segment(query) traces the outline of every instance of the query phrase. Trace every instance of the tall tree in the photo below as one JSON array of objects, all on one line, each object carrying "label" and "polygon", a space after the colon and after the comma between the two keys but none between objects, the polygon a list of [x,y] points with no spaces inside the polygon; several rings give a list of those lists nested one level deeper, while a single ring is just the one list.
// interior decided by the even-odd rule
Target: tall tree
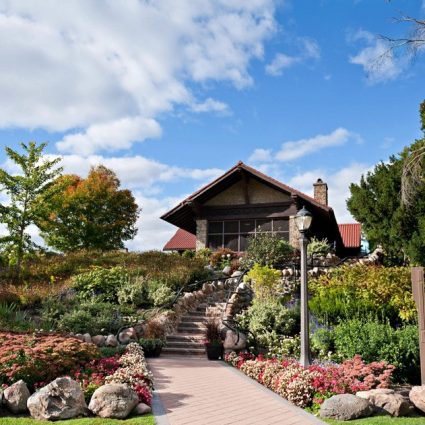
[{"label": "tall tree", "polygon": [[57,180],[56,185],[65,189],[44,202],[46,214],[38,224],[42,231],[41,235],[49,246],[65,252],[78,249],[99,250],[110,250],[123,248],[124,241],[132,239],[137,234],[136,222],[139,214],[139,210],[131,191],[120,189],[120,182],[115,173],[102,165],[90,170],[88,177],[84,179],[75,175],[64,175]]},{"label": "tall tree", "polygon": [[34,248],[36,244],[31,240],[31,236],[26,231],[27,227],[38,221],[42,213],[40,198],[49,199],[57,189],[53,187],[53,183],[63,169],[57,166],[61,158],[50,160],[43,158],[43,151],[47,144],[42,142],[39,146],[35,142],[21,143],[23,153],[21,154],[6,146],[6,154],[19,170],[16,174],[11,174],[0,168],[0,188],[9,198],[9,203],[0,204],[0,222],[6,225],[8,231],[8,235],[0,238],[0,244],[7,253],[11,262],[15,267],[16,273],[15,277],[19,281],[24,253]]},{"label": "tall tree", "polygon": [[[413,264],[425,265],[425,137],[416,141],[397,156],[392,156],[387,163],[381,163],[375,166],[374,170],[361,178],[360,184],[350,184],[351,195],[347,202],[347,207],[357,221],[361,222],[366,236],[373,247],[379,244],[383,246],[390,261],[400,263],[408,261]],[[425,102],[420,105],[421,127],[425,132]]]}]

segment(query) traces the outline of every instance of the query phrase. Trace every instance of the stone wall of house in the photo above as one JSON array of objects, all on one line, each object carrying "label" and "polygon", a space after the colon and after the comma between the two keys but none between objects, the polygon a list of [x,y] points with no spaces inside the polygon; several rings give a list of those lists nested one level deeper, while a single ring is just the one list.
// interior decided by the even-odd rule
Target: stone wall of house
[{"label": "stone wall of house", "polygon": [[290,216],[289,221],[289,239],[290,245],[296,249],[299,249],[299,243],[300,233],[296,225],[295,220],[295,216]]},{"label": "stone wall of house", "polygon": [[196,220],[196,251],[197,251],[206,247],[207,245],[207,233],[208,225],[207,220],[203,219],[200,219]]},{"label": "stone wall of house", "polygon": [[[254,179],[250,179],[248,183],[248,189],[249,199],[251,204],[257,204],[292,201],[290,195],[281,192],[265,185]],[[234,184],[205,203],[206,206],[238,205],[245,205],[245,196],[243,182],[241,181]]]}]

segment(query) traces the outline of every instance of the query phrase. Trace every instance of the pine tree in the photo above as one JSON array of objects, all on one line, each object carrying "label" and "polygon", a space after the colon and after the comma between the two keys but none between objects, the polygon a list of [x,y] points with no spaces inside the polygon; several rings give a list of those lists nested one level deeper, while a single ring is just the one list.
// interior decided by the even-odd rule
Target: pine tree
[{"label": "pine tree", "polygon": [[59,158],[51,160],[43,158],[43,151],[47,144],[43,143],[38,145],[34,142],[20,143],[24,153],[20,154],[7,146],[5,150],[8,157],[20,170],[15,174],[9,174],[6,170],[0,169],[0,191],[8,196],[9,202],[0,205],[0,222],[4,224],[8,231],[8,235],[0,238],[0,245],[3,251],[8,254],[10,265],[14,265],[15,271],[15,280],[20,281],[21,270],[24,254],[37,247],[31,238],[30,234],[26,232],[28,226],[37,223],[41,216],[43,208],[40,202],[41,197],[47,198],[53,194],[53,182],[60,174],[62,169],[56,165],[62,160]]}]

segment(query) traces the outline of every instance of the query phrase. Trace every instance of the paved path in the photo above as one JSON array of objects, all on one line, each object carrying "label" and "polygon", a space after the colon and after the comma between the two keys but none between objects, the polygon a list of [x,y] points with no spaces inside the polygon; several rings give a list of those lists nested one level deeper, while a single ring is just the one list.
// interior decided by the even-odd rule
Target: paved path
[{"label": "paved path", "polygon": [[158,425],[278,425],[301,425],[324,424],[313,416],[296,407],[235,369],[222,363],[194,357],[161,357],[156,359],[149,359],[149,365],[155,379],[155,394],[154,411]]}]

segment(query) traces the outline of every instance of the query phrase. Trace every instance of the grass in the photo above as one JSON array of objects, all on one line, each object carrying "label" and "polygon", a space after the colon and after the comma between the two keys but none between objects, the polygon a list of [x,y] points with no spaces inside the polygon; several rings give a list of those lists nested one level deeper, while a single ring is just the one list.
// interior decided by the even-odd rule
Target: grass
[{"label": "grass", "polygon": [[[123,420],[112,419],[94,418],[86,418],[55,421],[54,424],[67,425],[155,425],[154,415],[150,414]],[[0,425],[29,425],[50,424],[53,422],[46,421],[42,421],[24,417],[17,418],[15,417],[0,417]]]},{"label": "grass", "polygon": [[392,417],[385,415],[378,415],[371,417],[349,421],[339,421],[328,419],[319,418],[323,421],[329,424],[336,425],[393,425],[425,425],[425,416],[403,417]]}]

